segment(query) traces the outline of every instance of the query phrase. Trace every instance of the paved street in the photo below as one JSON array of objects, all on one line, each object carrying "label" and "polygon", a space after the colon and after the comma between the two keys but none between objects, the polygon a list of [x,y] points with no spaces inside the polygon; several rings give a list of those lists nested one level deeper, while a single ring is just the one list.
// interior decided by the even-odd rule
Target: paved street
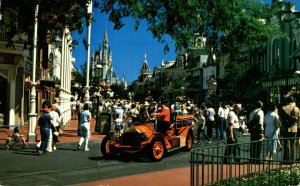
[{"label": "paved street", "polygon": [[[37,156],[35,149],[35,143],[30,143],[28,149],[22,150],[4,150],[4,143],[7,135],[12,133],[12,129],[1,129],[0,144],[0,157],[1,155],[0,163],[2,168],[0,171],[0,185],[21,185],[25,183],[32,185],[71,185],[75,184],[84,185],[156,185],[156,186],[169,184],[176,185],[189,185],[189,153],[183,152],[165,158],[162,162],[154,163],[146,161],[144,162],[125,162],[121,160],[113,160],[109,161],[103,160],[100,150],[100,143],[103,136],[98,134],[92,133],[89,152],[79,151],[75,150],[79,139],[77,135],[77,121],[74,120],[65,128],[63,134],[61,135],[60,142],[57,146],[58,150],[47,155]],[[165,174],[171,175],[172,179],[166,179]],[[26,127],[21,130],[21,133],[25,133]],[[96,121],[92,120],[92,129]]]},{"label": "paved street", "polygon": [[[113,160],[104,160],[100,151],[100,144],[103,136],[93,132],[92,133],[89,152],[77,151],[76,149],[79,138],[77,135],[77,120],[73,120],[70,124],[66,126],[61,136],[57,151],[41,156],[37,156],[35,149],[36,142],[29,144],[29,148],[24,150],[4,150],[4,143],[7,135],[12,133],[12,129],[1,129],[0,139],[0,157],[1,155],[0,163],[2,168],[0,171],[0,185],[21,185],[24,183],[32,185],[104,185],[108,186],[115,185],[120,185],[124,186],[129,185],[157,186],[169,184],[182,186],[190,184],[190,153],[180,151],[170,154],[160,162],[151,162],[143,160],[126,161],[121,159]],[[249,140],[248,136],[239,138],[245,142]],[[20,132],[24,134],[27,131],[26,126]],[[94,119],[91,124],[91,128],[94,129],[95,121]],[[211,143],[206,145],[216,145],[216,140]],[[194,148],[201,147],[198,145],[194,145]]]}]

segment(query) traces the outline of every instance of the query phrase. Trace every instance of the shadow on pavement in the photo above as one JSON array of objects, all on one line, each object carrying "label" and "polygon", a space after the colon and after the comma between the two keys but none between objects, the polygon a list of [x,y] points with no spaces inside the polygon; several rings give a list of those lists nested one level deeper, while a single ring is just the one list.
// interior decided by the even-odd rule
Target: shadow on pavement
[{"label": "shadow on pavement", "polygon": [[98,156],[96,157],[89,157],[88,159],[97,161],[100,160],[105,160],[103,156]]},{"label": "shadow on pavement", "polygon": [[34,150],[25,150],[23,151],[15,151],[14,154],[26,155],[35,156],[40,156],[36,153],[38,152]]}]

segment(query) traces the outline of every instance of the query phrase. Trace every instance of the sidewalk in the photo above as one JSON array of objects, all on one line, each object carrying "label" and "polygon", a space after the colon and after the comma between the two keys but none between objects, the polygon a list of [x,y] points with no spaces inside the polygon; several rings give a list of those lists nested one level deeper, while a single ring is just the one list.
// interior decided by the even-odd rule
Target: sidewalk
[{"label": "sidewalk", "polygon": [[190,185],[190,167],[183,167],[185,168],[168,169],[170,170],[152,172],[148,173],[132,175],[133,176],[120,177],[112,179],[103,180],[81,184],[76,185],[79,186],[165,186],[169,185],[176,186],[186,186]]},{"label": "sidewalk", "polygon": [[[61,133],[59,140],[61,141],[58,143],[69,143],[78,142],[79,140],[79,138],[77,134],[78,120],[71,120],[65,127],[63,130],[62,135]],[[5,140],[10,136],[13,134],[13,128],[0,128],[0,144],[5,144]],[[104,136],[99,134],[95,132],[95,126],[96,120],[93,118],[91,121],[91,136],[90,141],[101,140]],[[28,123],[25,123],[24,126],[20,127],[20,134],[24,135],[24,136],[27,142],[28,141],[27,137],[28,133]],[[30,142],[27,143],[31,144],[35,144],[39,142],[40,140],[40,133],[39,126],[37,126],[36,129],[36,141]]]}]

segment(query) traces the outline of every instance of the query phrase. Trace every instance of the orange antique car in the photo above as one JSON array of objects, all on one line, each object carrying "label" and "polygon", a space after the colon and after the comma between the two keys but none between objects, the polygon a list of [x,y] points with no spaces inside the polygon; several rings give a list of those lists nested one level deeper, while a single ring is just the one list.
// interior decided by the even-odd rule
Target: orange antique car
[{"label": "orange antique car", "polygon": [[189,115],[185,116],[177,116],[176,121],[172,124],[170,126],[169,130],[164,134],[155,131],[157,125],[155,122],[151,123],[152,122],[134,124],[124,130],[124,133],[120,136],[113,132],[105,136],[101,144],[101,150],[104,158],[108,159],[116,156],[117,152],[133,153],[146,152],[153,161],[160,161],[164,156],[168,152],[182,148],[187,151],[191,150],[194,139],[193,136],[193,115]]}]

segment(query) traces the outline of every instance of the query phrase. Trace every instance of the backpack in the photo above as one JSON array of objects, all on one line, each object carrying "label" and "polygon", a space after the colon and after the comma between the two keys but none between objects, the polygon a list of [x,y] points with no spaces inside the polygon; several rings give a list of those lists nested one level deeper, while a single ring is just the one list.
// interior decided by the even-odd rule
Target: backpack
[{"label": "backpack", "polygon": [[261,125],[259,123],[260,117],[259,119],[258,111],[257,111],[252,119],[252,120],[247,123],[247,128],[249,129],[249,133],[251,133],[261,130]]}]

